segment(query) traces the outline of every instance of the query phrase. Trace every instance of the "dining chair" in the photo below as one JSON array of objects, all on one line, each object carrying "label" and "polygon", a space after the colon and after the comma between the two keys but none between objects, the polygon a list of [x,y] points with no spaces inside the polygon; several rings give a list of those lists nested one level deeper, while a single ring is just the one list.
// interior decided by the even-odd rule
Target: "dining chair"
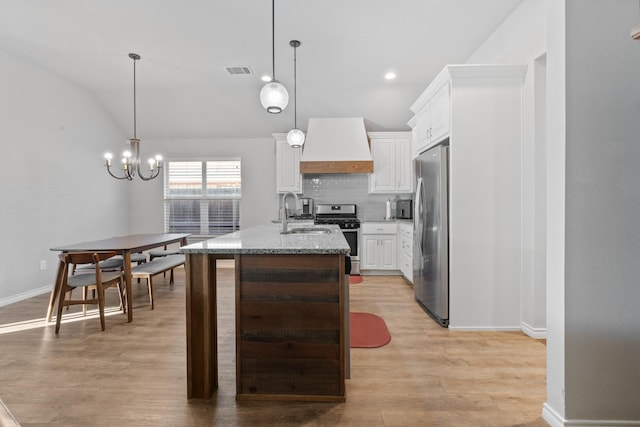
[{"label": "dining chair", "polygon": [[[61,275],[62,279],[60,286],[55,332],[58,334],[61,322],[63,307],[73,305],[83,304],[83,308],[88,304],[97,304],[99,309],[101,329],[105,331],[104,300],[104,290],[111,287],[116,287],[119,293],[123,312],[126,305],[122,299],[124,295],[122,288],[123,276],[121,270],[111,271],[103,271],[98,267],[86,273],[69,274],[74,265],[91,263],[99,266],[101,262],[109,259],[117,254],[113,252],[74,252],[60,254],[60,261],[64,270]],[[73,299],[72,291],[77,288],[83,288],[82,299]],[[92,297],[88,298],[88,290],[94,290]],[[70,298],[65,298],[68,293]]]}]

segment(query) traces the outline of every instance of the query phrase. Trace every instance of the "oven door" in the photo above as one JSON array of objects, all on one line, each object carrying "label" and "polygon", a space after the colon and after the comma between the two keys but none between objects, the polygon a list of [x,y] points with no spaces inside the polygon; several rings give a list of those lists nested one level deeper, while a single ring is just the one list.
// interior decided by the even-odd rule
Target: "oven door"
[{"label": "oven door", "polygon": [[359,229],[341,229],[342,232],[350,247],[351,267],[351,274],[359,275],[360,271],[359,264],[360,266],[359,257],[358,245],[359,239]]}]

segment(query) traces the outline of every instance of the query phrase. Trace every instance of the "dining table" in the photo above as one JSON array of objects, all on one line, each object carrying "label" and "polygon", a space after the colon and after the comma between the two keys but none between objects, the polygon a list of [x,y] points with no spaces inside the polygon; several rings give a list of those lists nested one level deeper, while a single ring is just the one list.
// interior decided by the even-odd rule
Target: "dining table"
[{"label": "dining table", "polygon": [[[133,234],[114,237],[53,247],[49,250],[56,251],[63,253],[91,251],[102,252],[116,252],[123,256],[123,272],[127,297],[126,299],[128,322],[132,322],[132,297],[131,254],[179,242],[181,246],[187,246],[187,238],[191,234],[173,233],[150,233],[146,234]],[[60,262],[56,276],[56,280],[52,290],[46,318],[47,322],[51,321],[54,307],[62,288],[63,276],[65,273],[64,263]]]}]

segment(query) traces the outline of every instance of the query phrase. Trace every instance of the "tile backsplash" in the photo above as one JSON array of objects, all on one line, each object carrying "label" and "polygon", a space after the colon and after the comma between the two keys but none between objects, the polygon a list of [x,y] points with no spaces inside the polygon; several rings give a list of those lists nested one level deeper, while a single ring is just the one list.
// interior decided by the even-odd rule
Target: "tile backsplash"
[{"label": "tile backsplash", "polygon": [[375,221],[384,219],[385,213],[386,201],[390,199],[393,203],[395,198],[412,198],[413,194],[372,194],[368,193],[368,174],[320,174],[316,175],[303,175],[303,197],[309,197],[313,198],[316,204],[328,204],[355,203],[357,206],[358,218],[362,221]]}]

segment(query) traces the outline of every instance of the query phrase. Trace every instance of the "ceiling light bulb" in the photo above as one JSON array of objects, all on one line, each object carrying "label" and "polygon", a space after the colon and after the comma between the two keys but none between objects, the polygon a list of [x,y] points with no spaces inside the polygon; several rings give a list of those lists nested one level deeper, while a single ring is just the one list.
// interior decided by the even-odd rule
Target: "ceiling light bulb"
[{"label": "ceiling light bulb", "polygon": [[300,130],[295,128],[290,130],[287,134],[287,141],[290,146],[294,148],[298,148],[302,146],[304,144],[305,138],[305,133]]},{"label": "ceiling light bulb", "polygon": [[268,112],[276,114],[279,113],[286,108],[289,100],[289,96],[286,88],[280,83],[274,80],[264,85],[260,93],[260,99],[263,106]]},{"label": "ceiling light bulb", "polygon": [[392,80],[396,78],[396,74],[393,72],[389,72],[385,74],[385,79],[388,80]]}]

